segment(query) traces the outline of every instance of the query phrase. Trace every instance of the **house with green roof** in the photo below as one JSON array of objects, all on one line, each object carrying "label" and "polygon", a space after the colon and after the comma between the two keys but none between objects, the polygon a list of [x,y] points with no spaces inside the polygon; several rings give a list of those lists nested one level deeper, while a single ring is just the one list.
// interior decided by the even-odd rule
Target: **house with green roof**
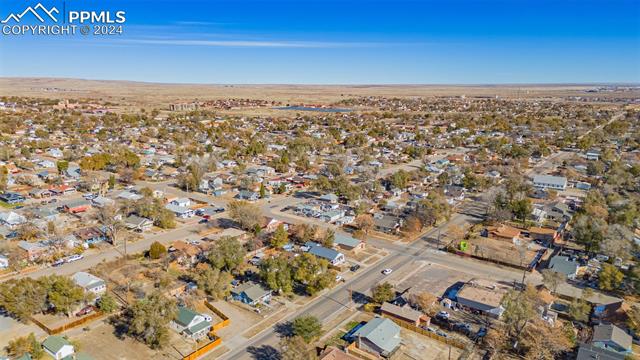
[{"label": "house with green roof", "polygon": [[190,339],[199,339],[205,336],[210,332],[212,324],[202,315],[186,307],[179,307],[177,318],[171,321],[170,326],[177,332]]},{"label": "house with green roof", "polygon": [[46,338],[42,344],[44,351],[55,359],[59,360],[67,358],[72,359],[75,352],[74,347],[65,337],[53,335]]}]

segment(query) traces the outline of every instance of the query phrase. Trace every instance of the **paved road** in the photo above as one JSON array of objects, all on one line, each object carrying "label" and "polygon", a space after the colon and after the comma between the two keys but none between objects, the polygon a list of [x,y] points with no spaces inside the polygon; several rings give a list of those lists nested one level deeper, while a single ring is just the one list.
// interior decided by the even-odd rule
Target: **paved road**
[{"label": "paved road", "polygon": [[[278,323],[283,324],[302,314],[315,315],[325,324],[341,313],[354,306],[351,302],[351,292],[367,294],[373,286],[383,281],[385,276],[380,273],[385,268],[390,268],[396,271],[406,270],[415,265],[412,260],[421,260],[459,271],[474,274],[480,277],[486,277],[496,280],[512,281],[521,279],[523,273],[513,269],[494,266],[490,264],[465,258],[435,250],[428,240],[437,237],[439,229],[443,231],[452,224],[461,224],[471,219],[467,215],[455,214],[450,221],[428,232],[420,239],[408,246],[401,243],[394,243],[381,240],[369,240],[373,244],[386,249],[391,253],[375,265],[367,268],[343,284],[331,290],[311,303],[299,309]],[[280,339],[276,329],[278,325],[274,325],[248,340],[238,347],[223,355],[220,359],[231,360],[267,359],[267,354],[273,354],[277,348]],[[534,275],[528,275],[528,282],[538,283],[540,279]],[[238,343],[238,339],[232,339],[228,344]]]}]

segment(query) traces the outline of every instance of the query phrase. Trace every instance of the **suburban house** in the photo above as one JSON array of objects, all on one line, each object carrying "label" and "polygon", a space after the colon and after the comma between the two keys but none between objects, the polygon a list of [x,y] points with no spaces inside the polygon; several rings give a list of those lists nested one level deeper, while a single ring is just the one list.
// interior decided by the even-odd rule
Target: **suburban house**
[{"label": "suburban house", "polygon": [[352,251],[357,252],[365,248],[365,242],[354,238],[348,235],[340,233],[335,234],[334,243],[336,246],[346,251]]},{"label": "suburban house", "polygon": [[115,204],[115,201],[111,199],[101,196],[97,196],[97,197],[91,200],[92,205],[98,208],[103,208]]},{"label": "suburban house", "polygon": [[494,283],[489,281],[477,279],[472,279],[461,287],[454,296],[458,304],[464,308],[481,312],[495,318],[499,318],[505,310],[501,305],[502,299],[506,293],[506,289],[500,287]]},{"label": "suburban house", "polygon": [[253,191],[243,190],[241,190],[236,196],[236,198],[243,200],[252,201],[257,201],[260,197],[258,193]]},{"label": "suburban house", "polygon": [[190,339],[199,339],[205,336],[210,332],[212,324],[208,321],[200,314],[186,307],[179,307],[177,318],[171,321],[170,326],[177,332]]},{"label": "suburban house", "polygon": [[333,346],[327,346],[321,353],[319,356],[319,360],[360,360],[360,358],[349,354]]},{"label": "suburban house", "polygon": [[141,232],[149,230],[153,226],[153,222],[149,219],[135,215],[129,215],[124,221],[124,223],[127,228],[128,229]]},{"label": "suburban house", "polygon": [[384,318],[374,318],[358,329],[352,334],[357,348],[363,351],[384,357],[389,358],[399,349],[401,342],[400,332],[401,328],[391,320]]},{"label": "suburban house", "polygon": [[419,326],[424,325],[428,326],[430,322],[429,317],[421,312],[413,309],[407,305],[401,307],[391,303],[386,302],[381,305],[380,310],[382,314],[411,324],[415,326]]},{"label": "suburban house", "polygon": [[345,255],[333,249],[326,248],[314,242],[308,242],[304,245],[309,248],[308,253],[323,259],[327,260],[331,265],[336,266],[340,265],[345,262]]},{"label": "suburban house", "polygon": [[533,178],[533,183],[534,187],[546,189],[565,190],[567,186],[567,177],[562,177],[547,175],[535,175]]},{"label": "suburban house", "polygon": [[195,216],[195,212],[191,209],[187,207],[183,207],[170,203],[166,205],[165,204],[165,208],[170,211],[174,213],[176,217],[186,219],[184,218],[189,218]]},{"label": "suburban house", "polygon": [[591,343],[595,346],[622,354],[630,354],[632,350],[632,337],[620,328],[611,324],[606,325],[594,325]]},{"label": "suburban house", "polygon": [[22,256],[30,261],[35,261],[47,252],[48,248],[39,243],[34,243],[28,242],[23,240],[18,243],[18,247],[22,250]]},{"label": "suburban house", "polygon": [[68,213],[74,214],[84,212],[90,209],[92,204],[88,201],[83,199],[79,199],[79,200],[72,201],[64,205],[64,210]]},{"label": "suburban house", "polygon": [[94,245],[103,241],[106,241],[107,239],[106,233],[97,227],[91,227],[78,230],[73,233],[80,241],[87,245]]},{"label": "suburban house", "polygon": [[75,284],[82,288],[87,293],[93,293],[98,298],[105,293],[107,289],[106,282],[102,279],[89,273],[85,272],[76,272],[71,278]]},{"label": "suburban house", "polygon": [[67,358],[71,358],[75,352],[74,347],[67,339],[61,336],[53,335],[46,338],[42,344],[42,347],[45,352],[52,357],[57,360],[61,360]]},{"label": "suburban house", "polygon": [[384,215],[378,217],[374,216],[374,227],[376,231],[379,231],[392,234],[397,233],[402,225],[402,219],[396,216],[388,215]]},{"label": "suburban house", "polygon": [[589,344],[582,344],[579,348],[576,360],[625,360],[627,354],[624,354],[609,350]]},{"label": "suburban house", "polygon": [[242,284],[231,290],[231,294],[233,299],[252,306],[255,306],[259,303],[268,303],[271,298],[271,291],[265,288],[258,284],[249,281]]},{"label": "suburban house", "polygon": [[575,261],[570,259],[566,256],[561,256],[557,255],[550,259],[548,268],[553,271],[560,273],[564,275],[569,279],[575,279],[579,268],[579,264]]},{"label": "suburban house", "polygon": [[21,203],[25,201],[25,197],[17,193],[9,192],[5,192],[7,193],[0,194],[0,201],[13,205],[13,204],[17,204]]},{"label": "suburban house", "polygon": [[191,200],[188,198],[177,198],[179,199],[172,200],[170,203],[177,206],[184,207],[190,207],[191,205]]},{"label": "suburban house", "polygon": [[326,194],[319,197],[318,200],[328,203],[333,204],[337,204],[339,199],[337,195],[333,194]]},{"label": "suburban house", "polygon": [[536,240],[548,243],[551,243],[557,239],[559,235],[557,231],[553,229],[537,227],[530,227],[529,230],[529,235],[532,240]]},{"label": "suburban house", "polygon": [[[281,221],[271,217],[263,217],[262,220],[261,224],[261,228],[263,231],[272,232],[276,230],[280,224],[284,224],[285,223]],[[286,224],[284,228],[287,228]]]},{"label": "suburban house", "polygon": [[127,191],[126,190],[121,192],[115,197],[118,199],[126,200],[135,201],[142,199],[143,197],[142,195]]},{"label": "suburban house", "polygon": [[27,221],[25,217],[15,212],[12,211],[8,212],[4,212],[0,213],[0,224],[5,226],[10,229],[14,229],[20,225],[24,224]]},{"label": "suburban house", "polygon": [[500,225],[498,226],[489,226],[483,231],[481,235],[494,239],[506,241],[511,242],[517,242],[522,232],[518,229],[510,226],[504,225]]}]

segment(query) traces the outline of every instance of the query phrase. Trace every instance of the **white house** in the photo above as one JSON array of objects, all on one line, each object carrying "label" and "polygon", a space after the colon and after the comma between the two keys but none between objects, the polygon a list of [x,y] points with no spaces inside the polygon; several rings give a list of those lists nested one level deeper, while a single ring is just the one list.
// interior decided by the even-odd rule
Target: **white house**
[{"label": "white house", "polygon": [[175,320],[171,320],[170,326],[177,332],[188,338],[195,339],[199,339],[207,335],[212,327],[211,322],[207,321],[204,316],[186,307],[179,307],[178,315]]},{"label": "white house", "polygon": [[20,225],[24,224],[27,221],[25,217],[15,212],[11,211],[9,212],[4,212],[0,213],[0,224],[4,225],[10,229],[14,229]]},{"label": "white house", "polygon": [[191,204],[191,202],[189,198],[179,198],[172,201],[171,200],[171,204],[182,207],[189,207]]},{"label": "white house", "polygon": [[169,203],[164,207],[168,210],[172,212],[177,216],[175,217],[184,218],[182,219],[193,217],[195,214],[193,210],[187,207],[179,206],[172,203]]},{"label": "white house", "polygon": [[63,337],[54,335],[47,338],[45,340],[42,344],[44,351],[55,359],[59,360],[63,359],[67,357],[71,357],[75,352],[75,350],[73,346],[68,340]]},{"label": "white house", "polygon": [[94,294],[98,297],[105,293],[107,289],[106,282],[102,279],[89,273],[85,272],[77,272],[72,276],[72,280],[86,292],[90,292]]},{"label": "white house", "polygon": [[548,188],[558,190],[565,190],[567,186],[567,177],[562,177],[547,175],[535,175],[533,179],[533,185],[536,187],[545,189]]}]

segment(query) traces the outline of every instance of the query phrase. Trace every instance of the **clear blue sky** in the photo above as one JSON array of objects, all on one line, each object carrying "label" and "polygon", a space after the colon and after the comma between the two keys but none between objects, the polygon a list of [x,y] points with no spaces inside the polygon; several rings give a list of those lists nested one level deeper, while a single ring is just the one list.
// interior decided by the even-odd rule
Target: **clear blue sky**
[{"label": "clear blue sky", "polygon": [[[174,0],[66,0],[67,8],[126,10],[127,18],[123,36],[95,37],[10,37],[0,35],[0,76],[39,76],[191,83],[399,84],[403,83],[430,84],[640,82],[640,0],[453,0],[431,1],[381,0],[280,0]],[[0,17],[29,5],[36,5],[38,0],[1,0]],[[43,0],[42,4],[62,7],[62,0]]]}]

